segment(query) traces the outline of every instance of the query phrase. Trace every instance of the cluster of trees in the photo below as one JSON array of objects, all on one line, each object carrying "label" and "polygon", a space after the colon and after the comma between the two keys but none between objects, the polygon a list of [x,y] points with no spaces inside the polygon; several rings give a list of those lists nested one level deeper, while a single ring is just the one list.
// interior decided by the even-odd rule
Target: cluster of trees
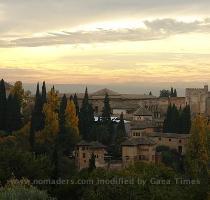
[{"label": "cluster of trees", "polygon": [[173,103],[173,105],[169,104],[167,111],[166,117],[164,121],[163,130],[163,132],[168,133],[174,133],[187,134],[190,132],[191,124],[191,112],[190,107],[191,106],[187,105],[182,109],[180,106],[179,110]]},{"label": "cluster of trees", "polygon": [[7,97],[4,80],[2,79],[0,82],[0,130],[5,132],[10,133],[13,131],[15,131],[21,128],[23,124],[22,123],[22,117],[21,108],[23,103],[23,99],[24,91],[22,87],[22,83],[20,82],[16,82],[10,93],[8,97]]},{"label": "cluster of trees", "polygon": [[168,90],[164,89],[160,91],[160,97],[177,97],[177,90],[172,87],[171,86],[171,90]]}]

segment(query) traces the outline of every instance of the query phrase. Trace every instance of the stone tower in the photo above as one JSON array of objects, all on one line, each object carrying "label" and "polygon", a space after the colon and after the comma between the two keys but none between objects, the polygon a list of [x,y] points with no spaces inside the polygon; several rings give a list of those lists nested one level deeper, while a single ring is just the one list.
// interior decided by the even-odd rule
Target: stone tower
[{"label": "stone tower", "polygon": [[208,114],[209,94],[208,89],[208,85],[205,85],[204,88],[187,88],[186,91],[186,103],[190,105],[192,114]]}]

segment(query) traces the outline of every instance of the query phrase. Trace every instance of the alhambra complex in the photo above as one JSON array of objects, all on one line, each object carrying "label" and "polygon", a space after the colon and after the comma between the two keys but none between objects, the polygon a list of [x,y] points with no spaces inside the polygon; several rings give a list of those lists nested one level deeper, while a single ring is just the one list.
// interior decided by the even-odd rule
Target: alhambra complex
[{"label": "alhambra complex", "polygon": [[[107,147],[97,142],[90,143],[83,141],[77,144],[75,151],[75,160],[78,169],[88,168],[90,158],[92,153],[95,155],[96,167],[113,168],[119,168],[126,167],[138,161],[157,163],[162,159],[156,149],[159,146],[166,146],[177,151],[180,155],[184,155],[186,151],[186,146],[189,138],[189,134],[165,133],[162,130],[164,121],[169,104],[176,105],[177,108],[182,108],[190,104],[191,111],[191,115],[201,114],[206,116],[210,116],[210,93],[206,84],[203,88],[187,88],[186,90],[185,97],[175,97],[163,98],[150,95],[124,94],[120,94],[114,91],[107,89],[103,89],[89,95],[89,97],[94,109],[95,116],[100,116],[104,105],[103,101],[106,94],[110,95],[109,96],[113,119],[118,118],[122,112],[124,117],[127,135],[127,139],[121,144],[122,150],[122,158],[121,162],[116,163],[105,160],[107,153],[106,148]],[[84,94],[78,94],[79,103],[81,104]]]}]

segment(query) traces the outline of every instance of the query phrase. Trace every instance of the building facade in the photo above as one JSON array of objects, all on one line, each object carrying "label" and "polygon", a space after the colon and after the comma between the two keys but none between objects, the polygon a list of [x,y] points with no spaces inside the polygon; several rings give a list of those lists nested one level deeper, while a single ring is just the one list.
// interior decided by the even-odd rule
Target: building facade
[{"label": "building facade", "polygon": [[93,153],[95,157],[95,163],[96,167],[101,167],[103,168],[107,166],[107,165],[104,158],[106,153],[106,146],[105,146],[98,142],[90,142],[82,141],[76,145],[75,152],[75,162],[76,166],[79,170],[90,167],[89,166],[89,161]]}]

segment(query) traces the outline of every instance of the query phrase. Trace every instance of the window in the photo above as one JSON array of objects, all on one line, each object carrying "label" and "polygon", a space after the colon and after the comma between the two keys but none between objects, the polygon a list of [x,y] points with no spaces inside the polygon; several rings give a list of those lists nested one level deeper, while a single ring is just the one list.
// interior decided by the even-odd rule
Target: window
[{"label": "window", "polygon": [[95,106],[95,113],[98,113],[98,106]]},{"label": "window", "polygon": [[159,141],[161,141],[161,137],[159,137]]},{"label": "window", "polygon": [[83,158],[87,157],[86,156],[84,152],[83,154]]},{"label": "window", "polygon": [[169,139],[169,143],[171,140],[172,139]]},{"label": "window", "polygon": [[85,150],[85,148],[86,147],[82,146],[82,150]]},{"label": "window", "polygon": [[182,143],[182,140],[179,140],[179,143]]},{"label": "window", "polygon": [[182,146],[178,146],[178,151],[181,155],[182,153]]}]

